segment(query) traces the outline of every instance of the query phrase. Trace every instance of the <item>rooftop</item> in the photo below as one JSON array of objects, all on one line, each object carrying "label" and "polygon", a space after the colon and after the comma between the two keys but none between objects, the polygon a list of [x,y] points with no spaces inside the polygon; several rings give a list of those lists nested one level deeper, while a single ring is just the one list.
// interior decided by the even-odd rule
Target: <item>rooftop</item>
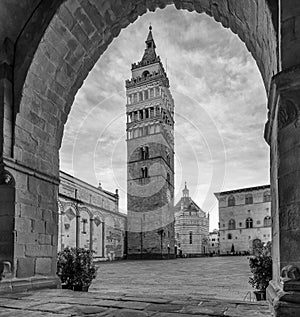
[{"label": "rooftop", "polygon": [[216,197],[218,195],[221,196],[231,194],[244,192],[255,191],[267,189],[270,189],[270,185],[262,185],[258,186],[245,188],[243,188],[227,191],[214,193]]}]

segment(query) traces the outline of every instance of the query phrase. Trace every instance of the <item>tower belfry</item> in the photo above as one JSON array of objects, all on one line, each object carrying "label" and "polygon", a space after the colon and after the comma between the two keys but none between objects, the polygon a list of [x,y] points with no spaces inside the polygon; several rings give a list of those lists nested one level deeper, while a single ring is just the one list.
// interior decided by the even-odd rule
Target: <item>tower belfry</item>
[{"label": "tower belfry", "polygon": [[137,63],[132,64],[131,72],[132,76],[130,80],[126,80],[126,90],[127,102],[126,106],[127,124],[126,128],[127,134],[127,196],[128,218],[128,248],[127,252],[128,258],[161,258],[174,257],[174,172],[174,102],[169,87],[169,81],[160,58],[156,53],[156,46],[150,25],[148,35],[145,42],[146,46],[141,60]]}]

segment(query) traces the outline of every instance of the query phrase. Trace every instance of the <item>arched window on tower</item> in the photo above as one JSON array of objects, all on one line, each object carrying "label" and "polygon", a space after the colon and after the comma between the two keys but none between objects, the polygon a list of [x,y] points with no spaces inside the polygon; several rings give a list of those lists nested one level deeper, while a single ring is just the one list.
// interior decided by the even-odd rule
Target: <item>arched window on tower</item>
[{"label": "arched window on tower", "polygon": [[263,201],[266,202],[270,202],[271,200],[271,196],[269,191],[265,191],[267,192],[264,192]]},{"label": "arched window on tower", "polygon": [[141,160],[145,160],[149,158],[149,150],[148,146],[142,146],[140,149],[140,154]]},{"label": "arched window on tower", "polygon": [[270,216],[266,216],[264,219],[264,227],[270,227],[272,223],[271,217]]},{"label": "arched window on tower", "polygon": [[149,71],[145,70],[147,71],[145,71],[142,73],[142,77],[146,78],[146,77],[150,75]]},{"label": "arched window on tower", "polygon": [[253,228],[253,219],[249,217],[249,218],[246,219],[246,228]]},{"label": "arched window on tower", "polygon": [[230,197],[229,195],[228,202],[228,206],[235,206],[235,198],[232,194]]},{"label": "arched window on tower", "polygon": [[253,195],[251,194],[246,194],[245,197],[245,204],[253,204]]},{"label": "arched window on tower", "polygon": [[147,167],[143,167],[142,169],[141,167],[141,171],[142,177],[143,179],[148,177],[148,168]]},{"label": "arched window on tower", "polygon": [[228,229],[231,230],[235,229],[236,227],[235,220],[234,219],[230,219],[228,225]]}]

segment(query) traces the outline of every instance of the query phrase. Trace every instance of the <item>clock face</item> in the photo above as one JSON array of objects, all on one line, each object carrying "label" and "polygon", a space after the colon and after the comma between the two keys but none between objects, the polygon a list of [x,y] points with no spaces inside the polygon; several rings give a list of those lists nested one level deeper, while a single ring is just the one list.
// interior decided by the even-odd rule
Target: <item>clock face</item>
[{"label": "clock face", "polygon": [[167,191],[167,199],[169,203],[171,200],[171,193],[169,189]]}]

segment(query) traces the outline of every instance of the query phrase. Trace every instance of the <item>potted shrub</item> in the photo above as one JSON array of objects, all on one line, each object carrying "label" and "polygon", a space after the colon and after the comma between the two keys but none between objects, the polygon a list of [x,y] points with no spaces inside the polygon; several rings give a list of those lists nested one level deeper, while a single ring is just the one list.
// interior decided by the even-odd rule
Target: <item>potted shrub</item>
[{"label": "potted shrub", "polygon": [[249,283],[255,289],[254,293],[257,300],[266,300],[266,289],[268,286],[269,282],[272,278],[272,259],[270,251],[271,245],[269,242],[266,246],[262,246],[260,250],[256,250],[256,255],[251,257],[249,260],[249,264],[252,275],[249,279]]},{"label": "potted shrub", "polygon": [[75,291],[87,291],[92,282],[92,280],[96,277],[97,269],[93,261],[93,253],[94,251],[86,249],[80,248],[70,248],[68,247],[58,253],[57,274],[60,278],[62,283],[62,287],[65,288],[71,289]]}]

